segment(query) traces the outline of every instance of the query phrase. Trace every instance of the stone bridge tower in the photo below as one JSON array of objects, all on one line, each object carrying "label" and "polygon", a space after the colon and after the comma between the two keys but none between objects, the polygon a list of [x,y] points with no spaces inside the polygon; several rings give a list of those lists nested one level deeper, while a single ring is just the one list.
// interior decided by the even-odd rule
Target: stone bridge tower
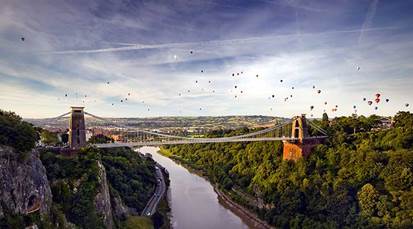
[{"label": "stone bridge tower", "polygon": [[84,107],[71,107],[71,113],[69,127],[69,143],[70,149],[75,150],[80,149],[80,148],[85,146],[86,144],[86,135],[85,126],[84,111]]},{"label": "stone bridge tower", "polygon": [[313,147],[321,143],[322,140],[309,138],[307,122],[304,114],[300,115],[302,116],[297,116],[292,119],[292,123],[291,140],[283,140],[283,160],[292,160],[296,161],[301,158],[309,155]]}]

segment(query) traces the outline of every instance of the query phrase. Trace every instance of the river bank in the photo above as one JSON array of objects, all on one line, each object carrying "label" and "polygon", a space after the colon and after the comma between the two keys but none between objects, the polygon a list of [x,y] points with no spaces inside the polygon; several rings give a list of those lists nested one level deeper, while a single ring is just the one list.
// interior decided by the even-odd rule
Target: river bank
[{"label": "river bank", "polygon": [[208,178],[203,171],[192,167],[191,165],[181,160],[177,157],[173,155],[167,150],[160,148],[158,152],[160,154],[171,159],[176,163],[183,166],[185,168],[190,172],[202,177],[208,181],[213,185],[215,193],[217,194],[220,202],[221,203],[244,221],[249,227],[262,229],[275,228],[270,225],[264,221],[259,218],[256,214],[250,211],[243,206],[231,199],[231,197],[226,194],[218,188],[216,184],[212,184],[212,183]]}]

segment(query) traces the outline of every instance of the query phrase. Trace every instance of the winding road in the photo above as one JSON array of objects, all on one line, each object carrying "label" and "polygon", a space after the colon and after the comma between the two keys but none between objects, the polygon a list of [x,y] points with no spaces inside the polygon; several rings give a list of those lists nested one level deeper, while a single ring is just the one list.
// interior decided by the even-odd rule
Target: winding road
[{"label": "winding road", "polygon": [[156,173],[157,183],[156,188],[154,193],[143,210],[141,214],[143,216],[152,216],[156,211],[158,205],[160,201],[164,195],[166,190],[166,186],[164,177],[162,171],[161,172],[162,167],[158,164],[157,163],[155,167],[156,169]]}]

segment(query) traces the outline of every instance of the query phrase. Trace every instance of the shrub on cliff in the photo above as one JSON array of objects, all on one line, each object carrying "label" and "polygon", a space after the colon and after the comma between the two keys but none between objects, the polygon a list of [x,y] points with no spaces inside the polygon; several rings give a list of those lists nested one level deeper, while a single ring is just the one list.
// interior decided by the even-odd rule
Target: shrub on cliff
[{"label": "shrub on cliff", "polygon": [[0,145],[6,145],[10,146],[14,148],[20,152],[26,152],[30,150],[34,147],[37,140],[38,136],[31,123],[23,121],[21,117],[17,115],[13,112],[9,112],[0,110]]}]

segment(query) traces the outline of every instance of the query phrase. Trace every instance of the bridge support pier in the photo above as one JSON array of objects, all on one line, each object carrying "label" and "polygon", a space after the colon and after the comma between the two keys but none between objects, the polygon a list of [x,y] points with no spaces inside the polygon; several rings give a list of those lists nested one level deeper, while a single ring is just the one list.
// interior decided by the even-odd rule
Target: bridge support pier
[{"label": "bridge support pier", "polygon": [[82,147],[86,146],[86,135],[85,126],[84,111],[84,107],[71,107],[71,113],[69,125],[69,143],[70,149],[74,150],[78,150]]},{"label": "bridge support pier", "polygon": [[283,140],[283,160],[291,160],[296,161],[303,157],[307,157],[311,152],[312,149],[317,145],[322,143],[320,139],[313,139],[309,138],[308,129],[305,116],[303,113],[301,116],[297,116],[293,118],[292,123],[292,128],[291,137],[294,140]]}]

